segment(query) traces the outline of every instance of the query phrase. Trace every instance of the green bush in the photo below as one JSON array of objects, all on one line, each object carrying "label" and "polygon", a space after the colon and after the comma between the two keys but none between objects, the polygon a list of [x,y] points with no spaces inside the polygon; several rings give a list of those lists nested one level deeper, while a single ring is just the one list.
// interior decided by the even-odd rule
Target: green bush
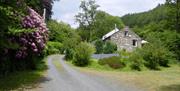
[{"label": "green bush", "polygon": [[94,46],[93,46],[90,44],[85,42],[81,42],[77,47],[76,45],[75,52],[73,63],[78,66],[84,66],[88,65],[92,54],[96,51],[95,50]]},{"label": "green bush", "polygon": [[159,66],[162,66],[167,67],[169,62],[169,61],[173,59],[172,57],[172,53],[168,50],[160,40],[156,39],[155,41],[155,38],[152,42],[144,46],[141,51],[144,61],[145,59],[145,64],[148,68],[157,70],[158,68],[159,70]]},{"label": "green bush", "polygon": [[104,53],[108,54],[109,53],[115,53],[113,52],[117,51],[117,45],[109,41],[108,40],[105,44],[104,51]]},{"label": "green bush", "polygon": [[46,51],[46,55],[56,54],[61,53],[63,53],[64,49],[63,50],[63,45],[59,42],[53,42],[49,41],[47,44],[47,46],[45,50]]},{"label": "green bush", "polygon": [[137,50],[131,54],[128,59],[128,60],[130,64],[131,69],[141,71],[143,66],[144,66],[144,60],[140,52],[140,51]]},{"label": "green bush", "polygon": [[97,62],[101,65],[107,65],[114,69],[116,69],[124,67],[125,65],[122,61],[121,63],[120,57],[117,57],[115,56],[113,57],[101,59]]},{"label": "green bush", "polygon": [[104,43],[102,40],[98,40],[94,42],[96,43],[94,44],[96,48],[96,53],[98,54],[103,53]]},{"label": "green bush", "polygon": [[74,50],[72,49],[66,49],[65,54],[65,59],[68,60],[72,60],[74,55]]},{"label": "green bush", "polygon": [[74,55],[75,47],[79,44],[80,40],[79,42],[78,38],[67,38],[67,39],[63,41],[63,46],[65,50],[65,58],[68,60],[72,60]]}]

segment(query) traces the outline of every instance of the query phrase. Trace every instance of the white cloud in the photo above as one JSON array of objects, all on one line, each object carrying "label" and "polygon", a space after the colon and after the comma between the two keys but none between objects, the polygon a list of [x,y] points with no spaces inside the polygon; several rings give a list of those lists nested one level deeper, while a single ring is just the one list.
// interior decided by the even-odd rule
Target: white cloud
[{"label": "white cloud", "polygon": [[[159,3],[163,3],[166,1],[164,0],[97,0],[97,4],[101,5],[99,9],[107,12],[111,14],[116,16],[120,16],[124,15],[128,13],[134,13],[146,11],[152,9],[158,5]],[[54,19],[56,19],[60,21],[63,21],[70,24],[73,27],[77,27],[77,24],[75,24],[75,20],[74,16],[78,13],[79,9],[80,1],[82,0],[60,0],[59,2],[55,2],[53,7],[53,11],[54,13],[52,17]]]},{"label": "white cloud", "polygon": [[58,21],[62,21],[69,24],[73,27],[77,27],[77,24],[75,24],[75,19],[74,17],[77,13],[79,9],[80,1],[81,0],[62,0],[54,2],[53,9],[53,14],[52,18],[57,20]]}]

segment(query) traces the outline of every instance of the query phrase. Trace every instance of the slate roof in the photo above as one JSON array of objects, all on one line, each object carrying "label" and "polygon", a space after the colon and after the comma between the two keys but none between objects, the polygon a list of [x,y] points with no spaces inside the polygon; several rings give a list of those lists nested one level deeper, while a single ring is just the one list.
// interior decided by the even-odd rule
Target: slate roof
[{"label": "slate roof", "polygon": [[118,28],[115,28],[114,30],[108,33],[102,37],[102,40],[106,40],[104,39],[108,38],[114,34],[120,31]]}]

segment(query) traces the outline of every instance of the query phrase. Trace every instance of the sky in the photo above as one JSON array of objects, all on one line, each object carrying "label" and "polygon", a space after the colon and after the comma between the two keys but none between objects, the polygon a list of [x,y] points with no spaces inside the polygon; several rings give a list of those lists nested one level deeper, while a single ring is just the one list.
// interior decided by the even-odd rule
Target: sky
[{"label": "sky", "polygon": [[[99,10],[102,10],[112,15],[117,16],[122,16],[129,13],[135,13],[142,12],[150,10],[154,8],[159,4],[161,4],[165,2],[165,0],[96,0],[97,4],[100,5]],[[73,27],[75,28],[79,25],[75,22],[75,17],[73,16],[77,15],[80,9],[79,10],[80,1],[82,0],[62,0],[54,2],[53,9],[53,13],[52,18],[58,21],[62,21],[69,24]]]}]

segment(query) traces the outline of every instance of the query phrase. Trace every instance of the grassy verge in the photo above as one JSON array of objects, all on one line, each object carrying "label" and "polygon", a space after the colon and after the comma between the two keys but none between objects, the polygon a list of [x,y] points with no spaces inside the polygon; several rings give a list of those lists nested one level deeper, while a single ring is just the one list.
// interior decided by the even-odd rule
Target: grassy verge
[{"label": "grassy verge", "polygon": [[52,62],[58,70],[58,71],[62,71],[63,69],[61,64],[60,64],[59,60],[53,60]]},{"label": "grassy verge", "polygon": [[43,78],[43,74],[44,72],[42,71],[22,71],[24,72],[19,72],[13,73],[1,79],[0,80],[0,91],[7,91],[16,89],[20,89],[31,88],[35,87],[38,82],[38,81],[42,76]]},{"label": "grassy verge", "polygon": [[18,90],[23,91],[25,89],[29,89],[34,88],[39,85],[37,84],[40,82],[41,78],[43,78],[45,74],[45,69],[47,69],[47,68],[45,64],[41,64],[40,66],[40,70],[31,71],[33,70],[25,71],[15,72],[8,75],[6,77],[0,78],[0,91],[8,91],[15,90],[20,91]]},{"label": "grassy verge", "polygon": [[142,71],[135,71],[128,69],[130,68],[118,69],[116,70],[111,68],[107,66],[102,66],[97,63],[97,61],[94,61],[90,63],[92,64],[86,67],[74,67],[76,68],[83,72],[85,72],[89,74],[92,74],[101,76],[106,77],[121,83],[130,84],[142,89],[146,91],[180,91],[180,66],[176,65],[171,65],[171,67],[167,68],[160,68],[162,69],[161,71],[157,71],[149,70],[146,69]]}]

